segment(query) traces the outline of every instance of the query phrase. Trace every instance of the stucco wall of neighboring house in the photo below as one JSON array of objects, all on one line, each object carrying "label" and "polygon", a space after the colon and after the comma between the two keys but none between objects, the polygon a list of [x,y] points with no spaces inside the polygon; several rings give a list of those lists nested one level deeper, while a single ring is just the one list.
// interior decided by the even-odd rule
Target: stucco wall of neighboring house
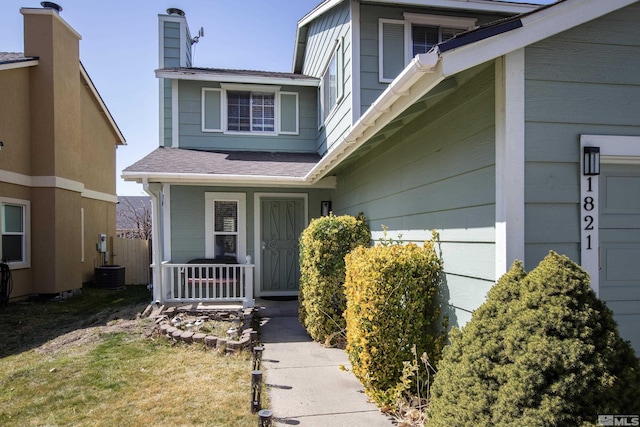
[{"label": "stucco wall of neighboring house", "polygon": [[317,152],[322,155],[347,132],[352,122],[351,109],[351,23],[350,2],[343,2],[312,22],[309,26],[307,44],[305,54],[305,62],[302,70],[303,74],[319,78],[323,76],[335,51],[337,45],[341,46],[341,51],[338,55],[342,54],[343,58],[338,64],[342,63],[343,87],[344,91],[343,95],[325,121],[321,117],[319,121],[321,124],[316,145]]},{"label": "stucco wall of neighboring house", "polygon": [[[219,149],[261,151],[294,152],[315,152],[318,132],[317,113],[317,88],[311,87],[280,85],[280,92],[298,93],[299,134],[292,135],[284,134],[274,135],[246,134],[203,131],[202,115],[203,101],[203,88],[220,89],[220,83],[216,82],[186,81],[179,81],[179,102],[178,106],[180,119],[179,130],[179,148],[188,148],[214,150]],[[245,85],[247,91],[251,90],[252,85]],[[279,105],[281,101],[277,100],[275,104]]]},{"label": "stucco wall of neighboring house", "polygon": [[2,102],[0,102],[0,139],[5,144],[0,151],[0,171],[8,171],[29,176],[31,167],[30,159],[31,153],[29,141],[31,133],[30,124],[29,81],[31,67],[0,71],[0,94],[2,94]]},{"label": "stucco wall of neighboring house", "polygon": [[580,135],[640,135],[640,34],[637,30],[637,24],[640,19],[640,5],[635,4],[528,47],[525,52],[526,128],[526,186],[525,190],[526,208],[526,269],[532,269],[552,248],[580,263]]},{"label": "stucco wall of neighboring house", "polygon": [[81,86],[81,133],[80,150],[83,160],[79,163],[80,179],[84,184],[85,189],[102,193],[113,196],[115,207],[116,185],[116,147],[115,143],[116,137],[103,112],[86,85]]},{"label": "stucco wall of neighboring house", "polygon": [[246,193],[246,216],[247,220],[246,239],[247,254],[255,260],[255,251],[260,249],[254,248],[254,193],[295,193],[308,195],[308,212],[309,220],[320,216],[320,206],[322,200],[331,200],[331,190],[323,189],[291,188],[249,188],[225,187],[177,186],[173,185],[170,190],[171,208],[171,261],[178,263],[186,262],[191,259],[204,257],[205,251],[205,193],[209,192]]},{"label": "stucco wall of neighboring house", "polygon": [[338,187],[333,202],[335,212],[356,215],[362,211],[369,220],[375,238],[381,238],[383,225],[389,228],[387,237],[420,244],[431,237],[431,229],[439,231],[450,309],[449,314],[452,325],[462,325],[470,318],[470,314],[482,301],[495,279],[495,161],[494,66],[489,64],[477,70],[479,74],[462,84],[447,97],[433,106],[354,162],[348,163],[337,173]]},{"label": "stucco wall of neighboring house", "polygon": [[118,258],[114,256],[112,241],[116,234],[115,226],[116,222],[116,207],[115,203],[99,200],[86,198],[82,198],[81,205],[84,214],[83,233],[80,241],[82,265],[82,284],[93,280],[94,272],[94,268],[103,265],[103,255],[97,251],[96,246],[99,234],[107,234],[107,249],[109,253],[108,264],[118,264]]}]

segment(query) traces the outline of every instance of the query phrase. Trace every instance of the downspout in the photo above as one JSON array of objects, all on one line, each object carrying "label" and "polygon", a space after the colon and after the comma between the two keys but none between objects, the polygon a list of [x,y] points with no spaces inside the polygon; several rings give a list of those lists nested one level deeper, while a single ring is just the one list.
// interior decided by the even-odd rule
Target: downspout
[{"label": "downspout", "polygon": [[152,280],[153,286],[153,301],[162,303],[164,299],[162,291],[163,285],[161,279],[162,260],[161,256],[162,252],[160,248],[162,244],[162,237],[160,217],[160,191],[152,189],[146,177],[142,181],[144,191],[151,197],[152,205],[152,268],[153,276]]}]

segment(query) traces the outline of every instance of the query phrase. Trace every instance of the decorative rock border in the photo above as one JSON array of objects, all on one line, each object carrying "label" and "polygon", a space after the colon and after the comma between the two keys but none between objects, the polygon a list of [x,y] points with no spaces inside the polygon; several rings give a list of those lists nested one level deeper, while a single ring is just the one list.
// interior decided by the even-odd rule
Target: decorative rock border
[{"label": "decorative rock border", "polygon": [[[196,343],[202,343],[208,348],[232,354],[236,354],[246,349],[251,349],[257,342],[257,333],[252,326],[254,322],[254,309],[247,309],[240,311],[231,312],[227,310],[215,310],[199,311],[181,310],[175,307],[170,307],[166,309],[162,308],[159,313],[155,316],[158,333],[175,342],[182,342],[187,344]],[[171,324],[171,319],[179,314],[187,314],[209,319],[215,321],[227,321],[233,318],[237,318],[242,317],[241,333],[239,340],[231,340],[229,339],[192,331],[187,331],[177,328]]]}]

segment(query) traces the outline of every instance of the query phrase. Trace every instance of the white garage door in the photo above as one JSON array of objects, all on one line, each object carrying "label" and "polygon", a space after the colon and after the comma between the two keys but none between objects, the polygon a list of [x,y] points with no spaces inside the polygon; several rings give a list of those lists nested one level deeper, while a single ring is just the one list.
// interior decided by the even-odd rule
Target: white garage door
[{"label": "white garage door", "polygon": [[600,220],[599,227],[601,264],[600,277],[600,296],[614,312],[614,317],[618,324],[620,333],[623,339],[631,341],[637,355],[640,354],[640,165],[622,165],[602,164],[600,179]]}]

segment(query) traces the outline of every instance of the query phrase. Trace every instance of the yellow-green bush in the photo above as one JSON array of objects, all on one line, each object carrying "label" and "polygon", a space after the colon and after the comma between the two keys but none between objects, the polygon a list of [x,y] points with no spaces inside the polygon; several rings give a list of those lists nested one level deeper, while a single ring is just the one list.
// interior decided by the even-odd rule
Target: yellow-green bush
[{"label": "yellow-green bush", "polygon": [[[394,406],[399,392],[408,387],[397,388],[402,379],[404,362],[414,360],[414,354],[426,353],[433,365],[439,360],[446,338],[445,327],[440,320],[440,303],[438,297],[442,274],[442,263],[436,252],[433,242],[427,242],[422,248],[414,244],[405,245],[389,245],[355,249],[346,258],[346,275],[345,292],[347,296],[347,307],[345,313],[347,333],[347,351],[354,375],[362,382],[366,392],[380,407],[388,409]],[[420,380],[420,384],[426,387],[425,378],[414,378],[413,381]],[[424,388],[420,394],[426,395]],[[414,344],[417,348],[412,352]]]},{"label": "yellow-green bush", "polygon": [[314,340],[321,342],[329,341],[344,331],[345,323],[343,315],[346,304],[344,292],[345,269],[344,256],[356,247],[370,244],[370,233],[365,217],[361,214],[358,218],[349,215],[339,216],[330,215],[312,220],[300,237],[300,268],[301,272],[299,298],[300,302],[299,319]]}]

